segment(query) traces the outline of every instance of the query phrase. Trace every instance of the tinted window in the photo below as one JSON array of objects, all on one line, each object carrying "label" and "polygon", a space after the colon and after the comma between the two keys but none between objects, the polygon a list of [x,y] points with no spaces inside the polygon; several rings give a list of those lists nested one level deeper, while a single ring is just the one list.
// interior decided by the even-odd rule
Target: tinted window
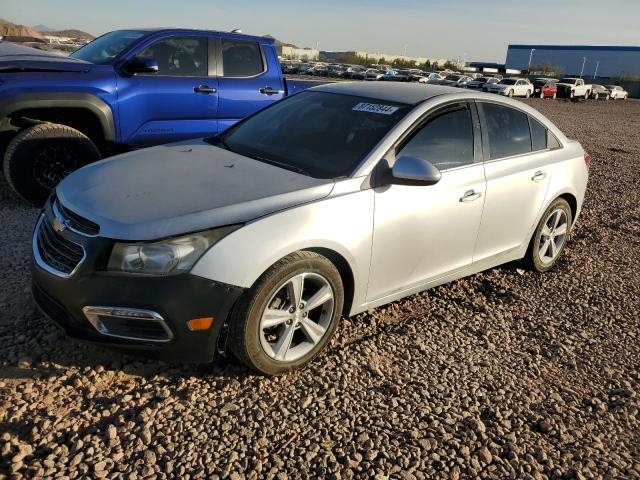
[{"label": "tinted window", "polygon": [[138,57],[154,59],[158,64],[158,75],[177,76],[207,76],[208,69],[207,64],[208,50],[206,38],[198,37],[173,37],[160,40],[152,44],[140,53]]},{"label": "tinted window", "polygon": [[503,80],[499,83],[506,85],[515,85],[516,83],[516,81],[511,79],[507,79]]},{"label": "tinted window", "polygon": [[111,32],[101,36],[72,53],[71,57],[97,64],[108,64],[145,34],[141,31],[121,30]]},{"label": "tinted window", "polygon": [[223,75],[227,77],[250,77],[262,73],[264,69],[262,55],[260,46],[256,43],[222,40],[222,49]]},{"label": "tinted window", "polygon": [[561,147],[559,140],[549,131],[547,131],[547,144],[549,149],[556,149]]},{"label": "tinted window", "polygon": [[332,178],[348,176],[371,150],[412,107],[400,103],[332,93],[307,91],[294,95],[263,110],[209,141],[219,146],[249,157],[318,178]]},{"label": "tinted window", "polygon": [[539,122],[531,117],[529,117],[530,126],[531,132],[532,150],[534,151],[543,150],[547,148],[547,137],[546,128]]},{"label": "tinted window", "polygon": [[409,141],[396,156],[410,156],[427,160],[439,169],[443,170],[473,163],[474,158],[473,145],[473,130],[470,110],[468,104],[458,104],[447,108],[435,114]]},{"label": "tinted window", "polygon": [[486,124],[485,126],[489,139],[490,159],[501,158],[526,153],[531,151],[531,140],[527,115],[517,110],[507,107],[495,104],[487,103],[481,103]]}]

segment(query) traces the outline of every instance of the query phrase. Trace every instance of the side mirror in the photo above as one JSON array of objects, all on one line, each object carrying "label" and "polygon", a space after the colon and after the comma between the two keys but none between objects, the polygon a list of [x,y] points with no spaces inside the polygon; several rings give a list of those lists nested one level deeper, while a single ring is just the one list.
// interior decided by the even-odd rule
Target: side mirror
[{"label": "side mirror", "polygon": [[437,183],[441,178],[441,172],[432,164],[426,160],[408,156],[402,156],[395,161],[391,171],[391,183],[403,185],[432,185]]},{"label": "side mirror", "polygon": [[156,60],[151,58],[146,58],[134,57],[125,63],[123,67],[123,71],[127,74],[132,75],[143,73],[149,73],[153,74],[158,73],[158,64]]}]

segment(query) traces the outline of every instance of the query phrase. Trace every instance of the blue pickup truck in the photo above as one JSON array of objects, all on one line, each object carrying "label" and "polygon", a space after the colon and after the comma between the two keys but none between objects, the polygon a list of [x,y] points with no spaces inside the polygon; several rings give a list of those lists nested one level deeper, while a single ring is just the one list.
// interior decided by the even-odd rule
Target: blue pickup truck
[{"label": "blue pickup truck", "polygon": [[3,169],[7,183],[23,198],[35,204],[42,204],[53,187],[70,172],[96,160],[128,150],[192,138],[215,135],[236,122],[275,101],[321,82],[289,81],[283,78],[273,39],[236,33],[182,29],[138,29],[113,31],[100,37],[66,57],[57,56],[0,41],[0,154],[4,156]]}]

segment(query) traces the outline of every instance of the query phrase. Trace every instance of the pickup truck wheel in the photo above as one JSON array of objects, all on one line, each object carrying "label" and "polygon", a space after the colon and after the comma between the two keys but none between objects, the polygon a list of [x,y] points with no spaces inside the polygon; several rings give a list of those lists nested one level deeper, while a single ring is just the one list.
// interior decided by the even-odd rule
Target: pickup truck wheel
[{"label": "pickup truck wheel", "polygon": [[333,263],[315,252],[299,251],[285,257],[277,262],[257,280],[255,284],[242,296],[229,321],[228,346],[238,359],[254,370],[266,375],[282,374],[305,365],[321,352],[334,334],[343,309],[344,291],[340,275]]},{"label": "pickup truck wheel", "polygon": [[39,206],[44,203],[52,189],[68,174],[81,167],[100,159],[100,154],[97,148],[89,138],[77,130],[67,126],[53,123],[41,123],[20,131],[10,142],[5,152],[3,165],[4,175],[9,185],[20,197],[33,204]]},{"label": "pickup truck wheel", "polygon": [[529,245],[527,253],[525,257],[525,261],[532,269],[542,273],[547,271],[554,267],[559,259],[563,251],[567,241],[572,223],[572,211],[567,201],[562,198],[558,198],[549,206],[543,215],[534,233]]},{"label": "pickup truck wheel", "polygon": [[570,99],[574,99],[575,97],[575,95],[573,91],[571,91],[569,97]]}]

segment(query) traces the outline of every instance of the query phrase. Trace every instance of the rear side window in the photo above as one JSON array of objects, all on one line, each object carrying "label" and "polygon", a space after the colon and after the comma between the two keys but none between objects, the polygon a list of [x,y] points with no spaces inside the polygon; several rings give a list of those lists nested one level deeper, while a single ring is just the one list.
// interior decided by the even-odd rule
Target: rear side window
[{"label": "rear side window", "polygon": [[263,59],[261,49],[258,43],[251,42],[233,41],[222,39],[222,46],[223,77],[250,77],[258,75],[264,71]]},{"label": "rear side window", "polygon": [[173,37],[160,40],[152,44],[139,54],[139,57],[153,59],[158,63],[158,75],[175,76],[207,76],[208,68],[207,64],[208,52],[208,43],[206,38],[196,37]]},{"label": "rear side window", "polygon": [[547,142],[548,148],[552,150],[555,149],[561,148],[561,145],[559,141],[555,135],[549,131],[547,131]]},{"label": "rear side window", "polygon": [[473,130],[471,112],[467,103],[453,105],[445,108],[428,119],[426,123],[405,145],[396,156],[410,156],[423,159],[428,161],[441,170],[472,164],[474,160],[474,151]]},{"label": "rear side window", "polygon": [[535,151],[543,150],[547,148],[547,131],[545,127],[539,122],[531,117],[529,117],[530,126],[531,132],[532,150]]},{"label": "rear side window", "polygon": [[489,103],[480,103],[484,114],[485,126],[489,140],[490,160],[497,159],[527,153],[531,151],[531,137],[529,127],[528,115],[512,108],[500,105]]}]

